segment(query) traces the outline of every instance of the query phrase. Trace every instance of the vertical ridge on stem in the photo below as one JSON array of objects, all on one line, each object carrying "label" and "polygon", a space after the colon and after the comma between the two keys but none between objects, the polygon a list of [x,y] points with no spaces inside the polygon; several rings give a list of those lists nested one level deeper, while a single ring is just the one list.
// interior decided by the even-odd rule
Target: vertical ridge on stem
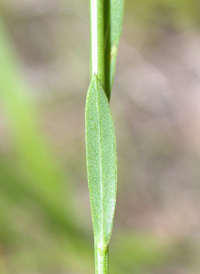
[{"label": "vertical ridge on stem", "polygon": [[104,87],[105,83],[105,79],[104,54],[104,0],[90,0],[90,4],[91,36],[91,79],[94,74],[96,74],[97,75],[103,87]]}]

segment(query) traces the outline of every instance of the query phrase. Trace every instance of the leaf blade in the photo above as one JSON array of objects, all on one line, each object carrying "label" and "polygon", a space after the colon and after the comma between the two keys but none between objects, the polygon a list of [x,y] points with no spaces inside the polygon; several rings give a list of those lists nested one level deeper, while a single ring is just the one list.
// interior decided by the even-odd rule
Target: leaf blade
[{"label": "leaf blade", "polygon": [[88,181],[90,196],[94,234],[96,243],[108,245],[112,231],[112,227],[116,200],[117,178],[117,167],[116,144],[114,128],[112,117],[107,97],[101,84],[96,75],[94,75],[89,88],[86,101],[86,152],[88,176]]},{"label": "leaf blade", "polygon": [[110,99],[111,91],[113,83],[115,71],[117,54],[120,39],[121,35],[123,21],[124,7],[124,0],[107,0],[106,2],[105,0],[104,13],[105,17],[104,28],[105,50],[105,89],[108,99],[109,101]]}]

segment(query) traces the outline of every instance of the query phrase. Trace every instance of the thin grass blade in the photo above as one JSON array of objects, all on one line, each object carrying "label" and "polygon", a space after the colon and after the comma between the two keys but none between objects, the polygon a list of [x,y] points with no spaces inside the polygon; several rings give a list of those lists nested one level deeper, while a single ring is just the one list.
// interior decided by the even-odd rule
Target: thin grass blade
[{"label": "thin grass blade", "polygon": [[105,91],[108,98],[108,100],[110,100],[111,90],[112,88],[115,71],[117,53],[120,39],[121,35],[123,21],[124,7],[124,0],[106,0],[108,1],[104,1],[104,14],[105,18],[104,23],[104,28],[105,50]]}]

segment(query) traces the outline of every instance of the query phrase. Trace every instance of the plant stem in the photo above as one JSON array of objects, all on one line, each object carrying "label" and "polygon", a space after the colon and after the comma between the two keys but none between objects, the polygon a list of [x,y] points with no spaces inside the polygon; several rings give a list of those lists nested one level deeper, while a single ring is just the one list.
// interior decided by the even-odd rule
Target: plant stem
[{"label": "plant stem", "polygon": [[104,0],[90,0],[90,17],[91,23],[90,21],[91,29],[91,79],[94,74],[96,74],[97,75],[99,79],[103,86],[104,88],[105,82],[105,77],[104,56]]},{"label": "plant stem", "polygon": [[99,247],[96,243],[95,246],[95,274],[108,274],[109,272],[109,262],[108,246],[103,247]]},{"label": "plant stem", "polygon": [[[90,14],[91,36],[91,79],[94,74],[96,74],[99,80],[105,89],[105,52],[104,37],[105,33],[104,26],[104,12],[105,14],[104,5],[104,0],[90,0]],[[95,242],[95,274],[108,274],[108,264],[109,266],[108,257],[108,247],[101,243],[100,245]]]}]

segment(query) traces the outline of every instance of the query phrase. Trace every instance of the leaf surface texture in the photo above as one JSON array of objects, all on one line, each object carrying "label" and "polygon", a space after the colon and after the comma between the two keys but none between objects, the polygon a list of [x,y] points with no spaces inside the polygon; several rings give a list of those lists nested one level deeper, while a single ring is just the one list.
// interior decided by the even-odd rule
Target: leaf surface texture
[{"label": "leaf surface texture", "polygon": [[86,101],[86,152],[88,176],[88,182],[89,186],[93,225],[95,240],[96,243],[108,245],[111,235],[116,199],[117,177],[117,167],[116,144],[113,121],[108,100],[104,90],[96,74],[94,75],[89,88]]}]

